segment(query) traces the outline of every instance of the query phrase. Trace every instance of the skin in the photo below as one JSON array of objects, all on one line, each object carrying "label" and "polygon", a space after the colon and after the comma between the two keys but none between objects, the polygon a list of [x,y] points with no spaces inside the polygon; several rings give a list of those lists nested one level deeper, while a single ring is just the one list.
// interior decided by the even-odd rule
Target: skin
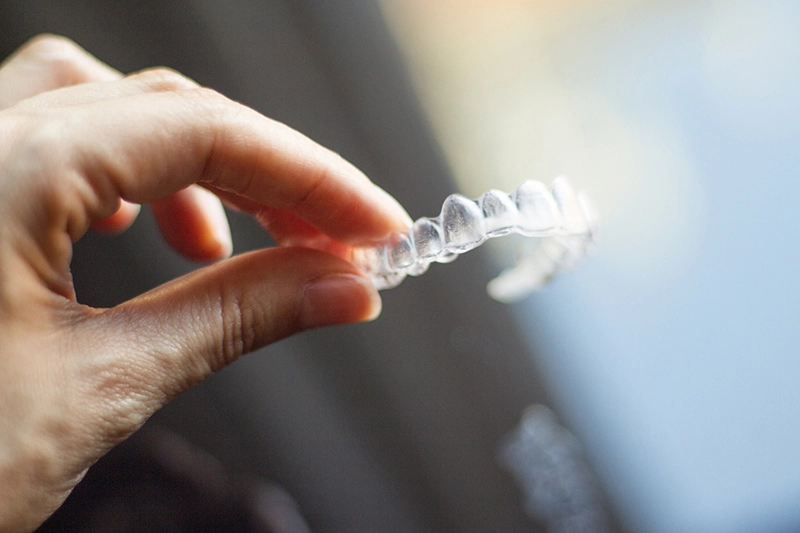
[{"label": "skin", "polygon": [[[304,329],[374,319],[381,309],[375,287],[345,259],[352,246],[377,239],[411,224],[407,214],[394,200],[343,159],[300,134],[170,70],[156,69],[125,76],[106,66],[66,39],[45,35],[31,40],[0,66],[0,466],[0,532],[32,531],[57,509],[93,462],[136,430],[168,401],[246,353]],[[186,257],[214,263],[111,309],[94,309],[77,303],[69,271],[72,245],[91,227],[110,233],[126,230],[139,212],[139,204],[150,204],[166,241]],[[257,217],[282,246],[232,257],[230,233],[220,202]]]}]

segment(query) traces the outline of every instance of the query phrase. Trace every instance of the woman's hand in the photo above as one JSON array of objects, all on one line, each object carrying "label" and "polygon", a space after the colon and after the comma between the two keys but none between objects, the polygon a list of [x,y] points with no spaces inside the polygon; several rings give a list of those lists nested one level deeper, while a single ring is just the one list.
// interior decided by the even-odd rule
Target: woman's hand
[{"label": "woman's hand", "polygon": [[[310,327],[372,319],[379,313],[380,300],[372,284],[344,258],[352,245],[376,239],[411,223],[400,206],[349,163],[296,132],[169,70],[159,69],[123,76],[63,38],[37,37],[0,66],[0,531],[32,531],[62,503],[93,462],[141,426],[163,404],[249,351]],[[175,249],[192,259],[215,260],[229,256],[232,242],[219,197],[232,207],[255,215],[283,246],[222,260],[111,309],[91,309],[76,302],[69,269],[72,245],[91,225],[108,232],[122,231],[134,221],[139,204],[151,203],[162,234]]]}]

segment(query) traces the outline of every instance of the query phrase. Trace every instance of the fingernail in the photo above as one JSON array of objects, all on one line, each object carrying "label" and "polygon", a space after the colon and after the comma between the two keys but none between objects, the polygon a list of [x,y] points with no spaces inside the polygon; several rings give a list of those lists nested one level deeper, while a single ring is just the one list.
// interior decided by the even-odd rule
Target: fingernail
[{"label": "fingernail", "polygon": [[338,274],[318,279],[307,287],[302,312],[302,321],[305,328],[310,328],[338,324],[367,321],[372,320],[380,314],[381,308],[381,300],[373,284],[364,277],[350,274]]}]

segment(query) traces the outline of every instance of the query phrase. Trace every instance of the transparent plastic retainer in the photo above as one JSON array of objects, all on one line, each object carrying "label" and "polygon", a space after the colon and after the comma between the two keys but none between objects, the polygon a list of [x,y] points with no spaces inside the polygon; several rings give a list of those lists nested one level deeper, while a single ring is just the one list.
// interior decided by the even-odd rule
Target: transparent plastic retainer
[{"label": "transparent plastic retainer", "polygon": [[539,181],[527,180],[510,195],[496,190],[488,191],[474,201],[456,193],[446,198],[438,218],[419,218],[408,231],[393,233],[386,241],[373,246],[355,248],[350,260],[372,279],[379,290],[398,286],[407,275],[418,276],[426,272],[432,262],[449,263],[459,255],[477,247],[490,238],[516,233],[526,237],[540,238],[538,245],[529,252],[520,254],[514,267],[505,270],[488,284],[487,291],[493,299],[507,303],[519,300],[540,287],[559,272],[573,268],[594,248],[597,235],[597,218],[593,207],[585,194],[576,192],[566,178],[560,177],[554,180],[549,190]]}]

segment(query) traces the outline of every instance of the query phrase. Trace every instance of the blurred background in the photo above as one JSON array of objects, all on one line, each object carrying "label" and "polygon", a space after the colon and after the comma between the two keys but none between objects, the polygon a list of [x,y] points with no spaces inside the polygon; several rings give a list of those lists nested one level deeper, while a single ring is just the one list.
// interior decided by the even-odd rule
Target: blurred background
[{"label": "blurred background", "polygon": [[511,188],[528,177],[544,180],[563,173],[590,191],[601,212],[601,243],[597,256],[512,311],[557,404],[590,453],[592,462],[626,526],[633,531],[795,531],[800,529],[800,358],[797,203],[800,198],[800,3],[789,1],[490,1],[384,1],[387,14],[411,68],[419,93],[460,187],[475,196],[488,187]]},{"label": "blurred background", "polygon": [[[304,333],[246,357],[164,409],[137,436],[91,470],[87,480],[43,531],[209,531],[252,530],[343,532],[535,531],[550,532],[787,532],[800,530],[800,312],[800,283],[795,275],[800,156],[800,5],[793,1],[497,0],[125,0],[117,2],[6,0],[0,7],[0,51],[5,55],[42,30],[64,34],[123,72],[165,64],[298,129],[353,161],[406,206],[413,217],[437,215],[445,197],[456,190],[474,198],[490,187],[511,191],[526,178],[548,182],[563,173],[592,196],[601,214],[600,248],[580,269],[563,275],[524,302],[508,307],[489,300],[483,287],[512,254],[501,238],[384,294],[384,315],[375,323]],[[111,239],[88,234],[76,247],[73,270],[80,302],[112,306],[195,267],[164,246],[147,211],[130,232]],[[253,221],[231,214],[237,252],[271,244]]]}]

